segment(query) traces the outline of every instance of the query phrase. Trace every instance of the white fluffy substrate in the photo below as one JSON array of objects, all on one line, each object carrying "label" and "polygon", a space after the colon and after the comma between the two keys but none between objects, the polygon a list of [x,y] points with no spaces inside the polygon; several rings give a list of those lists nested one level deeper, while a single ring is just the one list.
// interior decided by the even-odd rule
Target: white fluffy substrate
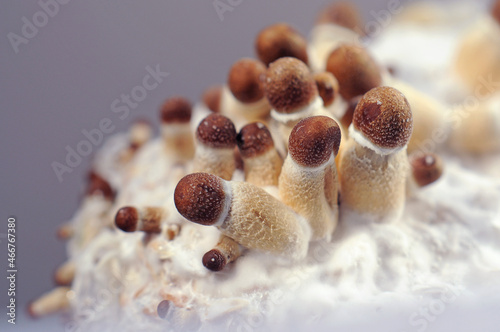
[{"label": "white fluffy substrate", "polygon": [[[215,273],[203,268],[201,257],[217,243],[218,233],[214,227],[205,227],[184,221],[175,210],[172,194],[178,179],[189,172],[189,165],[173,165],[163,156],[161,140],[152,141],[142,148],[133,165],[126,169],[120,169],[109,156],[125,143],[125,138],[117,136],[105,146],[96,161],[97,168],[122,190],[104,223],[111,223],[115,210],[124,205],[163,205],[169,212],[168,223],[182,225],[180,236],[169,242],[164,236],[148,238],[142,233],[128,233],[105,227],[89,245],[72,258],[77,262],[78,270],[72,289],[72,319],[67,326],[70,331],[200,331],[309,330],[314,327],[318,330],[405,331],[470,330],[462,318],[477,308],[478,299],[498,304],[500,283],[500,155],[472,157],[442,154],[446,166],[443,178],[408,200],[402,220],[395,223],[371,223],[352,215],[343,215],[331,243],[311,243],[308,258],[303,262],[292,266],[261,253],[249,251],[221,272]],[[409,44],[398,49],[408,51],[407,58],[399,56],[393,61],[416,59],[401,75],[445,102],[451,102],[449,73],[418,71],[427,64],[438,69],[436,57],[426,58],[411,52]],[[453,35],[443,27],[442,35],[423,30],[399,27],[386,35],[394,41],[430,42],[450,57]],[[383,35],[379,44],[373,45],[378,59],[390,63],[390,46],[385,46]],[[171,302],[166,321],[156,316],[157,305],[165,298]],[[461,314],[447,325],[443,323],[452,312]],[[430,74],[436,75],[431,85],[425,84]],[[492,326],[472,325],[485,331]]]},{"label": "white fluffy substrate", "polygon": [[[79,270],[73,285],[74,295],[73,303],[74,321],[81,331],[109,331],[166,330],[170,329],[212,331],[239,331],[296,328],[306,329],[311,325],[344,327],[356,324],[358,320],[400,323],[399,330],[418,330],[425,322],[432,323],[420,310],[430,305],[430,317],[434,318],[445,308],[468,302],[479,286],[500,290],[500,174],[485,174],[484,169],[471,169],[462,165],[463,159],[449,155],[446,159],[446,171],[440,182],[420,192],[407,203],[403,219],[396,223],[387,224],[363,222],[355,216],[344,215],[331,243],[312,243],[306,262],[290,266],[266,255],[250,251],[222,272],[213,274],[202,266],[201,257],[218,241],[216,229],[183,222],[180,236],[171,242],[159,237],[145,243],[143,233],[127,234],[117,230],[104,229],[78,259]],[[166,298],[174,302],[165,321],[155,317],[157,304]],[[500,155],[483,160],[483,164],[500,163]],[[150,195],[144,191],[139,195]],[[481,159],[474,162],[481,165]]]}]

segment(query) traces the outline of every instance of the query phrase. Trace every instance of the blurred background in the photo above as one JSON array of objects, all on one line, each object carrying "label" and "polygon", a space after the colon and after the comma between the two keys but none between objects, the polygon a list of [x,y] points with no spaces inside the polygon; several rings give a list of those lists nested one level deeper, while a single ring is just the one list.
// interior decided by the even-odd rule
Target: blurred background
[{"label": "blurred background", "polygon": [[[55,234],[58,226],[71,218],[77,208],[92,156],[85,157],[78,166],[58,178],[52,167],[53,162],[65,163],[67,145],[73,149],[85,137],[81,131],[98,128],[100,119],[111,118],[115,133],[125,130],[135,118],[146,118],[157,124],[159,104],[169,96],[181,94],[196,102],[205,88],[214,83],[224,83],[231,64],[242,57],[254,56],[253,42],[256,34],[267,25],[281,21],[288,22],[306,36],[311,28],[317,13],[329,1],[321,0],[236,0],[184,1],[180,0],[112,1],[41,0],[37,1],[3,1],[0,14],[0,109],[5,118],[0,123],[1,189],[0,250],[0,276],[7,275],[7,218],[14,215],[17,220],[17,323],[14,329],[58,331],[63,329],[58,316],[32,322],[26,315],[26,303],[53,287],[53,271],[66,259],[65,244],[57,239]],[[161,82],[144,97],[124,120],[111,110],[113,102],[142,83],[151,68],[166,73]],[[374,11],[385,9],[392,0],[353,0],[359,6],[367,22],[375,20]],[[6,323],[5,306],[8,302],[6,277],[2,277],[0,283],[0,330],[13,327]],[[226,11],[218,13],[214,5],[221,2],[226,5]],[[50,15],[40,14],[44,8]],[[102,143],[92,148],[94,153]]]}]

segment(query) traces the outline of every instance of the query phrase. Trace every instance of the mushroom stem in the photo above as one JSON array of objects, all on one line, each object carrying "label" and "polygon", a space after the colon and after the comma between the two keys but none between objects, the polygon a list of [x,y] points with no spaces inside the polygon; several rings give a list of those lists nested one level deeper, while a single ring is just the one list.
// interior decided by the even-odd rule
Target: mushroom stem
[{"label": "mushroom stem", "polygon": [[244,182],[225,181],[218,177],[205,173],[196,173],[185,176],[178,184],[175,190],[174,199],[176,207],[181,215],[193,222],[208,226],[212,225],[218,228],[222,234],[226,235],[247,248],[254,249],[288,258],[293,261],[302,259],[306,256],[310,237],[310,228],[304,219],[287,206],[257,186]]},{"label": "mushroom stem", "polygon": [[138,208],[127,206],[118,210],[115,217],[115,223],[118,228],[125,232],[130,232],[141,231],[147,233],[161,233],[161,224],[168,214],[166,210],[160,207],[144,207]]},{"label": "mushroom stem", "polygon": [[196,136],[196,142],[197,142],[195,155],[193,163],[193,172],[205,172],[219,176],[226,180],[230,180],[236,168],[234,149],[236,146],[236,132],[234,124],[226,117],[215,113],[210,115],[201,121],[197,129]]},{"label": "mushroom stem", "polygon": [[237,144],[243,161],[245,177],[245,181],[261,187],[272,186],[277,186],[279,177],[283,163],[282,159],[275,148],[271,134],[264,124],[258,122],[249,124],[242,128],[237,136]]},{"label": "mushroom stem", "polygon": [[192,159],[194,152],[194,143],[190,123],[192,112],[192,107],[189,101],[182,97],[172,97],[164,103],[160,111],[162,123],[161,128],[161,133],[164,141],[165,151],[172,161],[186,161]]},{"label": "mushroom stem", "polygon": [[237,242],[230,238],[222,234],[218,243],[215,248],[207,252],[203,257],[202,261],[204,266],[208,269],[215,272],[220,271],[228,264],[235,261],[241,256],[242,250],[241,246]]},{"label": "mushroom stem", "polygon": [[310,224],[312,231],[312,240],[330,239],[338,221],[338,180],[335,163],[335,157],[339,149],[341,138],[341,132],[337,123],[331,118],[324,116],[305,118],[295,126],[290,136],[289,153],[285,161],[279,180],[279,191],[282,201],[304,217]]},{"label": "mushroom stem", "polygon": [[409,104],[405,97],[396,89],[388,87],[379,87],[371,90],[363,96],[358,104],[354,113],[353,122],[349,128],[350,139],[343,150],[340,163],[342,207],[366,216],[377,221],[382,221],[399,218],[403,211],[406,194],[406,181],[409,170],[409,166],[406,149],[412,130],[412,116]]},{"label": "mushroom stem", "polygon": [[54,276],[55,281],[58,285],[63,286],[68,286],[72,283],[76,273],[76,266],[74,262],[72,261],[67,261],[58,268],[55,273]]},{"label": "mushroom stem", "polygon": [[131,160],[136,153],[138,149],[150,140],[152,136],[152,128],[149,122],[143,120],[139,120],[133,123],[129,131],[129,141],[130,139],[129,147],[124,150],[121,155],[121,160],[126,163]]},{"label": "mushroom stem", "polygon": [[69,307],[70,305],[68,297],[69,287],[58,287],[44,294],[36,300],[30,303],[28,307],[28,310],[31,316],[35,318],[38,318],[61,311]]}]

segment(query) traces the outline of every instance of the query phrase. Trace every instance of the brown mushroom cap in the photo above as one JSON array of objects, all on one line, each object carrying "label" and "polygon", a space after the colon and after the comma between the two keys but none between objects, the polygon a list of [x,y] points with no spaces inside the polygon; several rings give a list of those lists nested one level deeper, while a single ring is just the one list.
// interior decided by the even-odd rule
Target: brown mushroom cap
[{"label": "brown mushroom cap", "polygon": [[289,57],[281,58],[270,64],[266,74],[264,89],[265,95],[271,105],[277,112],[284,113],[293,113],[310,104],[318,95],[318,90],[312,74],[306,64],[295,58]]},{"label": "brown mushroom cap", "polygon": [[187,99],[182,97],[176,96],[177,97],[172,97],[166,100],[162,106],[160,112],[161,119],[163,123],[186,123],[191,120],[192,108],[191,103]]},{"label": "brown mushroom cap", "polygon": [[236,145],[236,132],[234,124],[231,120],[224,116],[216,113],[212,113],[201,121],[197,129],[196,134],[197,140],[208,147],[217,148],[234,148]]},{"label": "brown mushroom cap", "polygon": [[302,120],[294,127],[290,135],[289,142],[289,152],[293,160],[300,165],[307,167],[317,167],[328,161],[333,154],[336,155],[339,149],[341,138],[341,131],[336,121],[329,117],[323,116],[314,116]]},{"label": "brown mushroom cap", "polygon": [[227,263],[227,261],[225,257],[220,250],[216,249],[212,249],[203,256],[202,262],[205,267],[210,270],[215,272],[223,270]]},{"label": "brown mushroom cap", "polygon": [[86,189],[86,195],[89,196],[98,195],[102,195],[105,199],[112,200],[115,198],[115,193],[108,181],[92,170],[89,174],[89,182]]},{"label": "brown mushroom cap", "polygon": [[115,223],[118,228],[125,232],[132,232],[136,231],[137,226],[139,218],[139,214],[136,208],[131,206],[127,206],[119,209],[115,216]]},{"label": "brown mushroom cap", "polygon": [[222,86],[220,85],[216,85],[208,88],[204,91],[202,98],[203,102],[207,107],[207,108],[213,112],[218,113],[220,112],[220,105],[222,93]]},{"label": "brown mushroom cap", "polygon": [[240,153],[243,158],[250,158],[262,155],[270,149],[274,147],[274,143],[270,132],[264,124],[257,122],[246,125],[240,131],[237,136],[237,142]]},{"label": "brown mushroom cap", "polygon": [[175,189],[174,196],[175,205],[180,214],[188,220],[203,225],[212,225],[216,223],[221,216],[225,206],[226,194],[224,190],[223,180],[214,175],[206,173],[194,173],[186,176],[180,180]]},{"label": "brown mushroom cap", "polygon": [[399,91],[390,87],[379,87],[371,90],[362,97],[357,106],[354,112],[353,123],[354,128],[360,132],[371,142],[378,147],[387,149],[391,149],[405,146],[408,142],[412,133],[413,125],[412,113],[408,102],[405,96]]},{"label": "brown mushroom cap", "polygon": [[337,79],[329,72],[322,72],[314,74],[314,79],[316,83],[320,97],[323,99],[324,106],[327,107],[331,105],[334,101],[336,95],[339,90],[339,85]]},{"label": "brown mushroom cap", "polygon": [[327,71],[332,73],[338,81],[339,85],[339,92],[345,100],[349,100],[353,98],[364,94],[370,90],[382,84],[382,79],[380,67],[378,65],[370,55],[366,49],[361,46],[352,44],[343,44],[333,51],[329,56],[327,62]]},{"label": "brown mushroom cap", "polygon": [[363,20],[358,9],[356,5],[348,1],[337,1],[324,8],[319,14],[316,21],[316,24],[336,24],[343,27],[353,30],[359,34],[364,35],[363,25]]},{"label": "brown mushroom cap", "polygon": [[344,128],[349,128],[353,120],[354,112],[362,96],[361,96],[354,98],[348,102],[348,106],[344,114],[340,120],[341,123]]},{"label": "brown mushroom cap", "polygon": [[253,103],[262,99],[264,95],[263,88],[263,84],[262,80],[266,70],[266,66],[261,62],[257,60],[245,58],[234,63],[230,70],[228,77],[228,85],[230,90],[236,99],[243,103]]},{"label": "brown mushroom cap", "polygon": [[267,65],[279,58],[286,57],[295,57],[308,64],[307,43],[306,39],[290,26],[285,23],[279,23],[270,26],[262,30],[258,35],[255,42],[256,51],[259,59]]},{"label": "brown mushroom cap", "polygon": [[430,184],[438,180],[441,176],[443,172],[443,163],[441,158],[435,154],[431,153],[427,154],[420,153],[416,153],[410,157],[410,162],[412,169],[414,179],[418,186],[422,187]]},{"label": "brown mushroom cap", "polygon": [[491,10],[492,15],[496,21],[500,24],[500,0],[496,0]]}]

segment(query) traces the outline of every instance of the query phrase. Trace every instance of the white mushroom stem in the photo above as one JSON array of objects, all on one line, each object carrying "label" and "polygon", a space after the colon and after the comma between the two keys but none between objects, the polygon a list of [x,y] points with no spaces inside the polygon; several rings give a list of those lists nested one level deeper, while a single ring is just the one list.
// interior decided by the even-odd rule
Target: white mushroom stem
[{"label": "white mushroom stem", "polygon": [[117,227],[126,232],[130,232],[141,231],[147,233],[160,233],[162,221],[168,216],[168,212],[163,207],[141,207],[137,208],[133,207],[124,207],[117,211],[115,218],[115,223]]},{"label": "white mushroom stem", "polygon": [[29,305],[28,309],[31,316],[37,318],[62,311],[70,306],[68,295],[71,289],[67,287],[58,287],[43,295]]},{"label": "white mushroom stem", "polygon": [[258,122],[249,124],[242,128],[237,136],[237,142],[241,157],[244,165],[245,181],[261,187],[278,186],[278,180],[281,170],[283,164],[283,160],[275,148],[271,134],[264,124]]},{"label": "white mushroom stem", "polygon": [[250,122],[260,121],[263,122],[267,122],[271,108],[266,98],[263,98],[257,102],[249,103],[243,103],[235,98],[227,86],[223,87],[221,99],[221,114],[222,114],[230,118],[235,124],[236,128],[240,128]]},{"label": "white mushroom stem", "polygon": [[195,173],[184,177],[178,184],[175,191],[174,198],[177,209],[188,220],[205,225],[214,225],[225,235],[233,239],[246,248],[258,250],[287,258],[293,261],[302,259],[306,256],[311,233],[308,222],[287,206],[257,186],[244,182],[225,181],[215,176],[205,173]]},{"label": "white mushroom stem", "polygon": [[455,150],[470,153],[485,154],[500,151],[500,92],[485,101],[471,107],[465,105],[455,110],[452,116],[452,130],[450,138],[450,144]]},{"label": "white mushroom stem", "polygon": [[489,81],[498,82],[500,79],[500,63],[498,59],[500,59],[500,22],[496,20],[490,15],[481,18],[476,24],[464,37],[459,47],[455,63],[455,68],[460,76],[470,88],[472,92],[477,94],[478,89],[482,89],[481,94],[492,92],[483,87],[484,83]]},{"label": "white mushroom stem", "polygon": [[448,136],[449,130],[446,125],[447,122],[445,118],[447,114],[445,106],[433,98],[414,88],[408,84],[396,79],[391,78],[388,84],[402,92],[408,100],[412,109],[413,121],[413,130],[412,135],[408,144],[408,149],[409,153],[425,148],[427,141],[432,140],[437,145],[444,142],[444,140],[437,142],[435,137]]},{"label": "white mushroom stem", "polygon": [[409,102],[401,92],[391,87],[379,87],[371,90],[364,95],[359,102],[354,112],[352,124],[349,128],[349,135],[350,139],[344,147],[340,160],[341,196],[341,203],[342,209],[353,211],[375,221],[386,221],[399,219],[403,211],[406,195],[406,182],[409,171],[409,164],[407,154],[407,145],[411,135],[413,126],[412,115]]},{"label": "white mushroom stem", "polygon": [[190,124],[191,123],[187,122],[185,123],[163,123],[161,126],[161,133],[163,138],[166,154],[174,161],[186,161],[192,159],[194,152],[194,142]]},{"label": "white mushroom stem", "polygon": [[360,144],[351,138],[344,147],[340,161],[341,187],[341,203],[344,207],[378,221],[398,220],[403,211],[406,195],[406,182],[409,166],[406,148],[387,154],[382,154]]},{"label": "white mushroom stem", "polygon": [[211,114],[201,121],[197,129],[196,138],[196,149],[192,167],[192,172],[204,172],[213,174],[227,180],[231,179],[236,167],[234,152],[236,145],[236,132],[233,122],[224,116],[217,114]]},{"label": "white mushroom stem", "polygon": [[74,262],[70,260],[61,265],[56,271],[54,277],[55,280],[57,284],[63,286],[67,286],[71,284],[72,283],[76,273],[76,266]]},{"label": "white mushroom stem", "polygon": [[222,234],[219,241],[215,247],[204,255],[202,260],[204,266],[208,269],[212,271],[221,271],[228,264],[235,261],[240,257],[242,253],[242,249],[239,243],[228,237]]},{"label": "white mushroom stem", "polygon": [[307,118],[298,123],[290,136],[290,149],[282,170],[279,180],[279,189],[280,197],[284,203],[291,207],[308,221],[312,230],[312,240],[330,239],[333,232],[338,222],[338,178],[335,163],[335,156],[339,149],[341,134],[338,124],[330,118],[323,116]]}]

